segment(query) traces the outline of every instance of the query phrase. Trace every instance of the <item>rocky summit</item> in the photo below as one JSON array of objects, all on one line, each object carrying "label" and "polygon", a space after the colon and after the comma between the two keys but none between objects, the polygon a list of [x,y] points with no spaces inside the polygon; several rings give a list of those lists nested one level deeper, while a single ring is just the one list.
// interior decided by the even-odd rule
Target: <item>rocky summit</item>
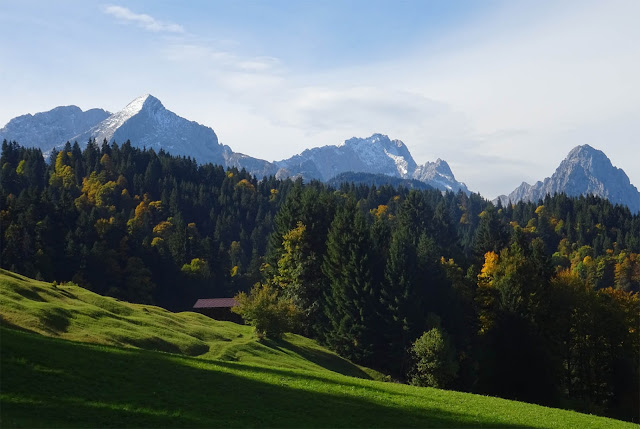
[{"label": "rocky summit", "polygon": [[580,145],[571,150],[568,155],[560,164],[552,176],[532,185],[524,182],[507,196],[503,195],[497,198],[504,204],[522,201],[535,201],[543,198],[548,194],[552,195],[565,192],[568,196],[595,195],[607,199],[613,203],[627,205],[632,212],[640,212],[640,192],[630,182],[629,178],[623,170],[613,166],[610,160],[603,152],[588,145]]}]

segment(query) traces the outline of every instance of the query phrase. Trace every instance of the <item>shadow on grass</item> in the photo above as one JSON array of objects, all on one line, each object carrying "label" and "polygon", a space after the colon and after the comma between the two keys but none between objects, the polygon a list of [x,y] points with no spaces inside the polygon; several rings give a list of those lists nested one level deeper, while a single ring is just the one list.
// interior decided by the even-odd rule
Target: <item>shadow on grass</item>
[{"label": "shadow on grass", "polygon": [[150,350],[172,353],[176,354],[180,354],[182,353],[179,347],[172,343],[160,338],[156,336],[150,336],[152,337],[138,338],[134,338],[126,337],[118,338],[122,343],[143,349]]},{"label": "shadow on grass", "polygon": [[303,347],[291,343],[285,340],[263,340],[261,343],[268,347],[284,352],[290,351],[309,361],[314,363],[319,366],[326,369],[343,375],[366,379],[372,379],[369,375],[353,363],[337,355],[329,353],[323,350]]},{"label": "shadow on grass", "polygon": [[37,316],[46,329],[55,334],[66,332],[70,324],[70,320],[72,317],[72,313],[64,309],[57,307],[51,307],[47,308],[39,309]]},{"label": "shadow on grass", "polygon": [[[38,334],[37,332],[20,326],[14,324],[5,319],[3,315],[1,313],[0,315],[0,327],[10,328],[10,329],[28,333]],[[1,342],[0,340],[0,344],[1,346]],[[0,338],[1,340],[1,335]]]},{"label": "shadow on grass", "polygon": [[61,287],[57,288],[56,287],[56,292],[70,299],[79,299],[78,296],[66,290]]},{"label": "shadow on grass", "polygon": [[26,278],[10,271],[6,270],[0,268],[0,274],[4,275],[11,278],[16,279],[20,281],[25,282],[26,280]]},{"label": "shadow on grass", "polygon": [[[198,420],[184,415],[174,415],[167,413],[160,413],[154,410],[117,408],[108,404],[87,403],[82,401],[71,401],[58,398],[51,398],[47,401],[31,400],[27,398],[11,397],[3,396],[2,401],[2,417],[3,427],[18,427],[41,428],[64,427],[195,427],[203,425]],[[83,415],[91,418],[74,420],[77,415]],[[59,410],[74,410],[63,414]],[[23,416],[29,416],[26,420]]]},{"label": "shadow on grass", "polygon": [[[72,426],[77,427],[326,427],[458,427],[496,426],[495,422],[474,413],[467,414],[432,408],[420,404],[388,406],[357,395],[303,390],[280,384],[273,372],[250,368],[261,374],[241,374],[246,366],[232,364],[233,369],[214,370],[192,366],[192,359],[141,350],[128,350],[77,343],[4,329],[0,330],[2,342],[2,385],[0,417],[4,427]],[[288,375],[294,379],[299,375],[292,371]],[[522,427],[501,423],[500,427]],[[219,362],[205,362],[214,368]]]},{"label": "shadow on grass", "polygon": [[[312,370],[302,370],[252,365],[239,362],[223,361],[218,360],[214,361],[201,359],[202,363],[207,363],[237,371],[251,372],[259,374],[269,374],[283,378],[297,378],[317,382],[339,386],[347,386],[358,389],[365,388],[372,391],[376,391],[386,395],[393,396],[424,398],[424,396],[417,390],[413,393],[409,391],[397,392],[393,391],[393,388],[387,388],[383,386],[394,386],[396,383],[384,382],[379,382],[385,385],[371,384],[364,386],[356,381],[349,381],[349,379],[335,380],[319,375],[314,375]],[[367,381],[376,381],[370,379]]]},{"label": "shadow on grass", "polygon": [[39,293],[31,289],[23,288],[16,288],[14,291],[23,297],[32,301],[41,302],[45,302],[46,300],[45,299],[41,297]]}]

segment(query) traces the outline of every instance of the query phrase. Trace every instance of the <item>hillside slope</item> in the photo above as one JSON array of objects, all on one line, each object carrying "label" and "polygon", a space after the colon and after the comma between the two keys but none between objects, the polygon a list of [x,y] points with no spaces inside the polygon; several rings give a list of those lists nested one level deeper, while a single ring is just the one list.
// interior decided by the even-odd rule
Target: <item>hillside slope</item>
[{"label": "hillside slope", "polygon": [[[631,424],[610,419],[483,396],[348,377],[342,374],[367,376],[365,371],[325,350],[312,341],[291,334],[280,342],[259,343],[254,340],[249,328],[225,322],[218,322],[193,313],[174,314],[155,307],[130,304],[99,296],[72,285],[60,286],[34,281],[3,270],[0,274],[1,355],[2,389],[0,393],[0,422],[3,427],[378,427],[565,427],[599,428],[636,427]],[[77,340],[124,346],[120,347],[82,343]],[[133,347],[158,349],[182,354],[142,350]]]},{"label": "hillside slope", "polygon": [[280,367],[311,370],[333,370],[347,375],[368,378],[372,375],[380,377],[375,371],[361,368],[323,348],[313,341],[301,336],[291,334],[279,343],[257,341],[250,327],[228,322],[214,320],[200,314],[191,312],[173,313],[159,307],[127,303],[110,297],[105,297],[71,284],[53,286],[49,283],[37,281],[0,269],[0,324],[43,335],[75,341],[123,347],[131,347],[213,359],[271,365],[276,361]]}]

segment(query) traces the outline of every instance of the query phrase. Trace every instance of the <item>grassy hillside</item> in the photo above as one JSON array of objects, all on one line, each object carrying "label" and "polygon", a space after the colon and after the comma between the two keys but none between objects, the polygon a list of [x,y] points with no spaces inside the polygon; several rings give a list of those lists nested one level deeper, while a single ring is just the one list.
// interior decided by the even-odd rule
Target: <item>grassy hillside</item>
[{"label": "grassy hillside", "polygon": [[298,335],[286,335],[283,341],[276,342],[257,342],[250,327],[228,322],[216,321],[200,314],[191,312],[173,313],[158,307],[123,302],[114,298],[101,296],[71,284],[54,286],[50,283],[40,282],[0,269],[0,323],[5,326],[12,327],[53,337],[76,341],[122,347],[131,347],[199,357],[203,359],[215,359],[255,364],[272,365],[275,361],[280,368],[316,370],[331,370],[347,375],[368,378],[380,378],[380,374],[369,369],[360,367],[321,347],[314,341]]},{"label": "grassy hillside", "polygon": [[[75,286],[54,286],[5,272],[0,272],[0,312],[4,326],[0,331],[1,356],[0,427],[130,427],[134,426],[213,427],[217,426],[288,427],[429,427],[637,427],[619,421],[482,396],[367,380],[369,373],[322,348],[312,341],[292,334],[280,342],[257,343],[248,328],[224,322],[216,322],[193,313],[172,314],[159,308],[129,304],[98,296]],[[136,347],[175,352],[167,353],[140,349]],[[81,343],[77,341],[99,343],[103,345]]]}]

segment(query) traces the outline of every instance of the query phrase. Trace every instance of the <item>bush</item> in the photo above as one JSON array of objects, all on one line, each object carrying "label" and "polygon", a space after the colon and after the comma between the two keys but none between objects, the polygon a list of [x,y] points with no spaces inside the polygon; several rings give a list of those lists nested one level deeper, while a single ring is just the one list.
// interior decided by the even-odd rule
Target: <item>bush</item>
[{"label": "bush", "polygon": [[415,364],[410,375],[410,383],[414,385],[423,386],[429,386],[439,388],[445,388],[455,379],[458,369],[455,350],[446,332],[440,328],[434,328],[426,332],[413,343],[411,351]]},{"label": "bush", "polygon": [[254,326],[257,336],[261,339],[265,337],[275,339],[281,338],[284,333],[294,329],[299,313],[297,308],[290,299],[286,299],[279,295],[279,291],[276,287],[266,284],[257,283],[248,294],[241,292],[234,297],[237,303],[232,309],[233,312],[239,314],[247,324]]}]

